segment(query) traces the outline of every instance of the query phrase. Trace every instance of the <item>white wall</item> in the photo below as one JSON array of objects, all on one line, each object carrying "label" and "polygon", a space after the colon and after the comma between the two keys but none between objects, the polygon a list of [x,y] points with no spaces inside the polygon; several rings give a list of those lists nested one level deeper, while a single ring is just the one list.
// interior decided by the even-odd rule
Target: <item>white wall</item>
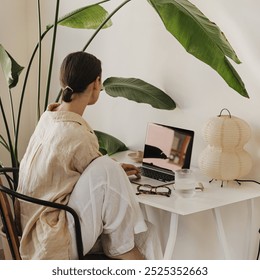
[{"label": "white wall", "polygon": [[[259,80],[260,52],[259,18],[260,2],[256,0],[242,0],[232,1],[218,0],[212,1],[194,0],[190,1],[196,6],[222,29],[242,62],[241,66],[233,64],[245,83],[251,99],[246,99],[230,88],[216,72],[187,53],[173,37],[166,31],[159,18],[151,6],[144,0],[133,0],[124,7],[113,19],[114,25],[109,29],[102,31],[89,47],[88,51],[94,54],[102,60],[103,66],[103,79],[111,76],[134,77],[140,78],[157,86],[165,91],[175,100],[178,105],[177,109],[170,111],[157,110],[147,105],[139,104],[120,98],[114,99],[103,93],[96,105],[88,108],[85,113],[85,117],[94,129],[109,133],[117,137],[127,144],[130,149],[142,149],[146,125],[150,121],[165,123],[171,125],[189,128],[196,131],[192,164],[196,166],[198,157],[201,152],[205,147],[201,132],[202,126],[210,118],[219,114],[221,108],[228,108],[232,114],[243,119],[248,122],[252,129],[252,138],[246,147],[253,157],[254,167],[248,177],[260,181],[260,175],[258,171],[260,166],[260,129],[258,104],[260,104],[260,84]],[[177,238],[177,246],[174,258],[213,259],[219,259],[223,258],[210,212],[204,212],[180,219],[180,233]],[[0,20],[1,27],[8,22],[13,34],[23,37],[19,39],[20,44],[13,44],[6,30],[1,30],[1,40],[5,41],[5,47],[19,53],[27,45],[22,38],[28,38],[28,52],[32,49],[37,39],[36,31],[35,0],[15,1],[19,8],[13,10],[14,1],[3,1]],[[243,258],[243,248],[239,245],[244,242],[244,230],[247,209],[244,202],[220,209],[225,217],[224,222],[227,229],[228,240],[234,249],[231,256],[235,259]],[[91,35],[93,31],[83,30],[74,30],[61,27],[59,32],[53,77],[52,91],[54,96],[59,89],[58,80],[58,69],[62,59],[68,52],[80,50]],[[260,225],[260,199],[255,201],[256,216],[254,222],[254,232],[251,258],[255,257],[257,242],[257,230]],[[95,2],[82,0],[68,1],[63,0],[61,4],[61,15],[73,9]],[[51,21],[54,15],[54,1],[42,1],[43,18],[44,26]],[[111,12],[122,1],[114,0],[104,5]],[[28,141],[28,133],[25,134],[21,150],[21,155]],[[7,15],[15,11],[16,17],[2,17],[3,9]],[[27,20],[27,30],[23,31],[25,16]],[[46,65],[48,61],[48,51],[44,52]],[[27,128],[29,123],[24,123],[23,128]],[[30,95],[36,90],[32,86]],[[30,128],[34,122],[31,116]],[[27,112],[33,117],[35,113]],[[23,60],[26,54],[22,53]]]},{"label": "white wall", "polygon": [[[197,165],[197,157],[205,147],[201,132],[202,126],[210,118],[217,115],[222,108],[227,108],[235,115],[247,121],[252,129],[252,138],[246,147],[253,156],[254,167],[249,177],[260,181],[259,168],[259,133],[260,129],[258,104],[260,104],[260,88],[259,77],[260,55],[260,37],[257,27],[260,22],[257,14],[260,7],[259,1],[249,1],[245,7],[245,1],[209,1],[191,1],[196,5],[213,21],[217,23],[224,32],[243,63],[239,65],[234,65],[243,80],[250,95],[250,99],[244,98],[231,89],[216,72],[187,53],[180,45],[164,28],[159,18],[147,2],[138,0],[130,2],[114,19],[114,26],[95,41],[90,50],[98,55],[103,60],[104,78],[115,75],[126,77],[139,77],[165,90],[178,103],[178,108],[173,111],[159,111],[147,105],[141,105],[121,99],[113,99],[105,95],[101,96],[97,105],[87,109],[85,116],[95,128],[102,130],[117,136],[133,149],[142,149],[145,130],[148,121],[155,121],[188,128],[195,130],[195,139],[193,157],[193,165]],[[180,218],[180,232],[177,238],[176,252],[173,258],[182,259],[224,258],[219,244],[211,211]],[[227,235],[232,249],[231,256],[235,259],[243,258],[244,231],[246,219],[247,208],[245,202],[220,209],[224,217],[224,224],[227,229]],[[260,224],[260,199],[255,202],[256,212],[253,241],[252,253],[251,257],[254,258],[257,244],[257,230]]]}]

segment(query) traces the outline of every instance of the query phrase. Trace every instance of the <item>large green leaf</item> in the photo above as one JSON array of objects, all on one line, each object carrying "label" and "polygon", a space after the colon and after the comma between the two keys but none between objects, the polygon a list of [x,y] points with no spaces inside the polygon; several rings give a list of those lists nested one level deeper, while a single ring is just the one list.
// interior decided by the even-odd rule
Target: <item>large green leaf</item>
[{"label": "large green leaf", "polygon": [[111,77],[107,79],[103,83],[106,93],[113,97],[123,97],[136,102],[141,103],[145,103],[149,104],[153,107],[158,109],[162,109],[171,110],[176,108],[175,102],[165,93],[161,90],[154,86],[142,80],[135,78],[127,78]]},{"label": "large green leaf", "polygon": [[183,46],[186,50],[197,58],[210,66],[218,72],[231,88],[239,92],[242,96],[249,97],[243,82],[238,74],[227,58],[228,57],[237,63],[240,63],[239,59],[224,35],[215,23],[211,22],[198,8],[186,0],[147,0],[154,8],[161,18],[166,28]]},{"label": "large green leaf", "polygon": [[[83,29],[97,29],[103,22],[108,16],[108,12],[102,7],[98,4],[108,1],[102,1],[100,3],[84,7],[76,10],[66,15],[59,19],[59,25],[61,25],[72,28]],[[107,28],[111,26],[113,21],[109,20],[103,27],[103,28]]]},{"label": "large green leaf", "polygon": [[124,143],[123,143],[118,139],[113,136],[110,135],[103,132],[97,131],[95,131],[96,136],[97,136],[100,148],[100,152],[104,155],[106,154],[111,155],[118,152],[128,150],[128,149]]},{"label": "large green leaf", "polygon": [[0,43],[0,63],[6,80],[9,88],[12,88],[16,86],[18,82],[20,73],[21,73],[24,67],[20,66],[4,48]]}]

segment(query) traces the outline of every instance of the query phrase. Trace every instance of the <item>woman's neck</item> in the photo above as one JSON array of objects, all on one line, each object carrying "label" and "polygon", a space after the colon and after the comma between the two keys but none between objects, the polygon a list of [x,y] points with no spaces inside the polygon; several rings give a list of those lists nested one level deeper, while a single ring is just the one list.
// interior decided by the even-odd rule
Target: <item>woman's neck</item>
[{"label": "woman's neck", "polygon": [[82,106],[81,104],[77,104],[73,102],[68,103],[64,102],[62,102],[57,108],[56,106],[56,111],[67,111],[76,113],[82,116],[84,111],[86,107],[87,106]]},{"label": "woman's neck", "polygon": [[62,102],[59,106],[55,108],[55,111],[67,111],[76,113],[82,116],[86,107],[89,103],[89,97],[87,94],[84,94],[80,95],[74,95],[71,102],[66,102],[62,101]]}]

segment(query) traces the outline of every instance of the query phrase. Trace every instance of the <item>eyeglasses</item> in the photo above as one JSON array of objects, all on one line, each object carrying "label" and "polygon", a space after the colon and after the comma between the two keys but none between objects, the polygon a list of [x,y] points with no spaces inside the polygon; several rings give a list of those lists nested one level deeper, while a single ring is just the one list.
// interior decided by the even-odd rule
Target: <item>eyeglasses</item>
[{"label": "eyeglasses", "polygon": [[136,195],[143,194],[161,195],[165,196],[170,197],[171,193],[171,189],[169,187],[165,186],[157,186],[159,187],[152,186],[148,184],[143,184],[145,185],[138,185],[137,187],[137,191]]}]

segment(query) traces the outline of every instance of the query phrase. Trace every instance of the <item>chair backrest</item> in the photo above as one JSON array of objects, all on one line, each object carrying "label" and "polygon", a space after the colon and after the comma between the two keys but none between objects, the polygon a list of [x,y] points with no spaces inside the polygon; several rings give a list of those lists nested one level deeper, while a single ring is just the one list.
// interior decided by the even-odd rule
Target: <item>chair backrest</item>
[{"label": "chair backrest", "polygon": [[[11,207],[10,202],[6,193],[0,190],[0,211],[3,227],[3,232],[5,233],[8,243],[11,254],[13,259],[16,260],[20,260],[21,258],[19,251],[19,246],[20,244],[19,237],[15,222],[14,215],[13,207]],[[2,185],[1,178],[0,179],[0,185]]]}]

